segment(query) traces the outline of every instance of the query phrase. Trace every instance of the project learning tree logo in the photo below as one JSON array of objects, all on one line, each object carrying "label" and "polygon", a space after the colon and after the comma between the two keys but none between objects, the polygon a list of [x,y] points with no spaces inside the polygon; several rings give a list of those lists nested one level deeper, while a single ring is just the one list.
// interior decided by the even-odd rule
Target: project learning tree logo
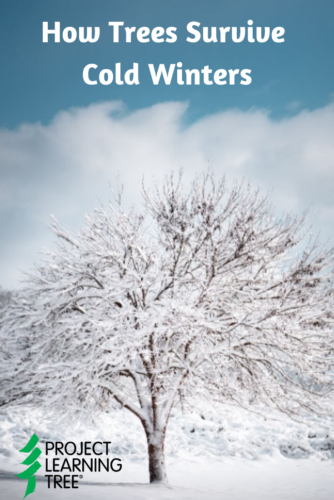
[{"label": "project learning tree logo", "polygon": [[23,498],[27,497],[31,493],[35,492],[36,483],[36,479],[35,474],[41,465],[37,460],[41,454],[41,450],[38,448],[36,446],[39,440],[36,434],[33,434],[26,446],[19,451],[25,453],[31,453],[21,464],[29,466],[26,470],[19,474],[16,475],[22,479],[28,479],[27,487],[25,494]]}]

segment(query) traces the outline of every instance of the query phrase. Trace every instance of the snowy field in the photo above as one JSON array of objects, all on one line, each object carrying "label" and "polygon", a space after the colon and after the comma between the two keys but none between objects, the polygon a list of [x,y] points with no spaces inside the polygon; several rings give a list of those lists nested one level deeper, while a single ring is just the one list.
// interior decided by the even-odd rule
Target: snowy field
[{"label": "snowy field", "polygon": [[[26,457],[18,451],[26,444],[34,431],[40,438],[40,448],[44,451],[43,441],[112,441],[109,451],[111,456],[121,458],[123,467],[119,473],[107,472],[95,473],[85,472],[77,490],[47,489],[43,468],[40,469],[36,490],[31,499],[85,499],[156,500],[202,500],[206,499],[251,500],[329,500],[333,498],[334,486],[334,426],[331,420],[309,420],[305,425],[290,421],[284,417],[266,418],[247,414],[240,410],[224,408],[223,417],[216,411],[207,409],[186,413],[176,410],[171,417],[166,445],[169,486],[147,485],[148,477],[144,434],[140,426],[128,411],[116,410],[111,414],[102,416],[92,424],[67,424],[44,418],[39,411],[24,408],[0,415],[0,497],[9,500],[23,499],[27,481],[15,478],[14,474],[23,471],[26,467],[18,464]],[[45,462],[42,455],[41,464]]]},{"label": "snowy field", "polygon": [[[76,499],[85,500],[92,499],[107,500],[111,499],[124,500],[241,500],[327,500],[333,499],[334,483],[334,467],[332,463],[309,460],[298,461],[279,457],[274,457],[270,459],[264,459],[254,462],[240,459],[221,462],[216,461],[199,463],[183,460],[168,461],[168,467],[170,482],[170,486],[159,486],[136,483],[96,484],[82,484],[78,490],[48,490],[45,482],[38,482],[35,493],[31,496],[31,500]],[[0,476],[1,498],[8,500],[22,499],[25,491],[25,481],[21,480],[11,481]],[[146,475],[145,463],[137,465],[129,464],[128,473],[134,480],[142,479],[142,475]]]}]

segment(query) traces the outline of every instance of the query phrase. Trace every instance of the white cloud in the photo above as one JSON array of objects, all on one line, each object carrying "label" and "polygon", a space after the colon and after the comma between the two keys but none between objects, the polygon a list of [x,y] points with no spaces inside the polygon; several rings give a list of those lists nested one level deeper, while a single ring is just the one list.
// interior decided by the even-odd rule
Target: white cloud
[{"label": "white cloud", "polygon": [[154,175],[159,180],[169,169],[183,167],[186,177],[211,165],[218,173],[226,173],[228,179],[245,177],[266,190],[274,188],[273,197],[279,208],[292,208],[299,211],[312,205],[316,208],[318,225],[328,234],[334,224],[334,104],[312,111],[305,110],[292,117],[277,121],[272,120],[267,112],[255,109],[248,112],[230,110],[205,117],[190,125],[185,124],[187,104],[175,102],[161,104],[129,113],[121,103],[108,102],[77,109],[72,109],[58,113],[49,125],[25,124],[12,131],[0,130],[0,235],[1,239],[0,284],[7,287],[16,285],[18,277],[17,267],[26,268],[39,259],[38,251],[41,247],[50,245],[51,235],[47,227],[49,213],[53,213],[63,223],[78,227],[83,212],[90,210],[100,202],[108,200],[108,185],[114,183],[118,171],[125,186],[128,199],[135,200],[139,195],[142,174],[150,181]]}]

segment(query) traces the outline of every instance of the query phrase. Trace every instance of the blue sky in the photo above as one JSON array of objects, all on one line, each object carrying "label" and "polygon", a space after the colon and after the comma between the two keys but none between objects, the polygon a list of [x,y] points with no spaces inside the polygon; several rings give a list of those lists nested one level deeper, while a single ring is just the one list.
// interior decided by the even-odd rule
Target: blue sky
[{"label": "blue sky", "polygon": [[[132,110],[164,101],[177,100],[188,100],[191,105],[187,116],[190,121],[202,115],[234,107],[245,109],[255,106],[271,110],[274,117],[280,117],[295,112],[301,107],[313,109],[327,104],[333,92],[334,66],[332,62],[334,42],[334,4],[332,0],[209,0],[205,1],[191,0],[119,0],[33,0],[28,2],[21,0],[1,1],[0,14],[1,75],[0,80],[1,110],[0,125],[11,128],[24,121],[40,121],[46,124],[59,110],[75,106],[85,106],[93,102],[120,99]],[[148,63],[176,63],[180,61],[185,68],[201,68],[207,64],[212,68],[251,68],[253,81],[250,86],[204,86],[152,85],[147,67]],[[254,26],[282,26],[286,29],[285,42],[280,44],[270,41],[264,44],[253,43],[186,43],[186,25],[191,21],[201,22],[201,26],[245,26],[249,19],[254,20]],[[138,27],[177,26],[178,40],[175,44],[143,44],[138,42],[113,44],[109,21],[124,21],[125,25]],[[138,61],[140,68],[140,86],[87,86],[82,79],[82,68],[89,63],[95,63],[101,68],[112,68],[115,62],[122,62],[124,69]],[[47,21],[51,26],[56,21],[61,22],[61,27],[98,26],[102,29],[99,41],[93,44],[42,43],[42,21]]]},{"label": "blue sky", "polygon": [[[279,211],[289,209],[299,213],[311,207],[314,215],[314,229],[333,242],[334,212],[334,0],[168,0],[124,0],[120,1],[106,0],[3,0],[0,4],[0,100],[0,286],[8,288],[20,286],[20,270],[26,270],[40,259],[39,249],[52,246],[53,237],[48,228],[48,216],[53,213],[61,223],[74,228],[81,226],[82,214],[109,198],[109,184],[113,187],[118,171],[125,185],[128,199],[138,201],[141,177],[162,179],[165,172],[183,167],[187,179],[210,164],[218,175],[226,174],[228,180],[245,178],[271,195]],[[153,86],[147,64],[174,64],[182,61],[184,68],[252,69],[252,85]],[[193,43],[186,42],[186,25],[193,20],[209,27],[245,26],[250,18],[256,26],[285,27],[285,43]],[[126,26],[177,27],[178,42],[171,44],[113,42],[109,21],[123,21]],[[140,86],[87,86],[82,79],[84,65],[95,63],[101,69],[113,67],[119,61],[126,71],[135,62],[139,64]],[[101,27],[100,40],[94,44],[42,43],[42,24],[45,20],[51,27],[58,20],[62,27]]]}]

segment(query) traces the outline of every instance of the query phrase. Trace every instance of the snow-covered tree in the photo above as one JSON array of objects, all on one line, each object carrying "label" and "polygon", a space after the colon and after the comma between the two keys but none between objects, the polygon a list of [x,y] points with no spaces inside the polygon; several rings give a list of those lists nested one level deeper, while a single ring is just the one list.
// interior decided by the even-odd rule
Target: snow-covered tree
[{"label": "snow-covered tree", "polygon": [[169,175],[161,189],[143,190],[143,207],[125,212],[119,200],[106,211],[101,207],[85,219],[84,227],[78,232],[67,231],[53,221],[52,227],[59,244],[27,278],[26,286],[11,302],[2,321],[5,382],[2,397],[3,404],[27,400],[61,409],[86,410],[108,409],[112,401],[116,401],[140,419],[147,437],[150,481],[166,481],[164,446],[167,425],[173,405],[198,397],[248,407],[272,406],[292,416],[307,411],[326,412],[325,397],[333,387],[331,376],[333,364],[333,251],[319,245],[311,239],[304,243],[305,219],[287,215],[280,218],[274,213],[268,200],[242,182],[229,189],[210,172],[196,178],[188,189],[183,188],[180,178]]}]

